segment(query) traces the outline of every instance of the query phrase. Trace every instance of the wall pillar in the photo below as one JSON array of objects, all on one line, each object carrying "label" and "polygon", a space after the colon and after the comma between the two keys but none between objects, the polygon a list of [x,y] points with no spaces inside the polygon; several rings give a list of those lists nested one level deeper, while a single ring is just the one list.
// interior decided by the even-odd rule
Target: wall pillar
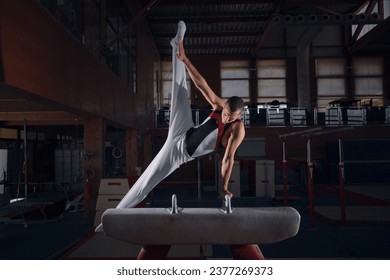
[{"label": "wall pillar", "polygon": [[90,118],[85,118],[84,123],[84,149],[85,153],[84,166],[84,177],[85,181],[84,196],[84,216],[87,222],[94,222],[95,211],[100,182],[104,175],[105,148],[106,128],[106,122],[103,118],[97,117],[92,117]]},{"label": "wall pillar", "polygon": [[322,26],[318,26],[312,27],[311,26],[306,29],[298,40],[297,45],[297,64],[296,62],[297,70],[297,77],[298,107],[305,107],[311,111],[311,106],[310,79],[310,45],[312,41],[322,30]]},{"label": "wall pillar", "polygon": [[154,151],[153,143],[153,139],[151,134],[147,132],[145,135],[144,140],[143,157],[141,162],[139,163],[143,165],[144,169],[145,168],[149,165],[155,156],[160,151]]},{"label": "wall pillar", "polygon": [[258,84],[257,71],[258,71],[256,62],[257,62],[255,58],[252,58],[250,61],[250,67],[249,71],[250,75],[250,82],[249,80],[250,85],[249,88],[250,98],[249,100],[251,104],[257,104],[258,102]]},{"label": "wall pillar", "polygon": [[383,91],[384,105],[386,106],[390,106],[390,65],[389,67],[390,59],[390,55],[386,55],[384,58],[384,66],[383,87]]},{"label": "wall pillar", "polygon": [[137,176],[137,172],[136,167],[138,167],[138,133],[137,129],[127,129],[126,132],[125,140],[126,160],[126,173],[127,177]]}]

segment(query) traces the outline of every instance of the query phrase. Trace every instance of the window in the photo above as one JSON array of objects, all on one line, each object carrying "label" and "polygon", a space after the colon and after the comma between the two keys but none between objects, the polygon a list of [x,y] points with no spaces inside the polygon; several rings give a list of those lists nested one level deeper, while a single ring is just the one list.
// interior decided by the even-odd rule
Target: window
[{"label": "window", "polygon": [[285,60],[258,60],[257,63],[258,94],[257,103],[267,103],[276,100],[280,102],[286,102],[286,64]]},{"label": "window", "polygon": [[238,96],[242,98],[245,102],[249,102],[249,61],[221,61],[221,98],[228,98],[232,96]]},{"label": "window", "polygon": [[[169,107],[171,101],[172,83],[173,73],[172,62],[170,61],[163,61],[161,65],[161,79],[162,83],[161,87],[162,91],[161,93],[162,101],[162,105],[165,107]],[[188,90],[188,97],[190,100],[190,96],[189,91],[190,91],[189,84],[189,77],[187,73],[186,77]]]},{"label": "window", "polygon": [[382,58],[374,57],[357,57],[353,59],[352,64],[354,79],[355,94],[355,98],[360,99],[363,103],[367,100],[373,100],[374,105],[383,105],[383,62]]},{"label": "window", "polygon": [[317,88],[317,107],[319,112],[324,112],[326,108],[331,101],[346,97],[345,76],[345,60],[342,58],[321,58],[316,60],[316,66]]}]

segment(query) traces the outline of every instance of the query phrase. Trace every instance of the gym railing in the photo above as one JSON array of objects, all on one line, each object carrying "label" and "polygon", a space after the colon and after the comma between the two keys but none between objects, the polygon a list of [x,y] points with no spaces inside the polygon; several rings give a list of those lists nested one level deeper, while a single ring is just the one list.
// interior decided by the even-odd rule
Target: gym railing
[{"label": "gym railing", "polygon": [[[257,107],[246,107],[242,116],[242,120],[246,127],[253,127],[264,126],[268,127],[279,126],[351,126],[376,125],[390,125],[390,106],[372,107],[328,107],[320,112],[317,108],[294,107],[280,106],[269,106],[257,105]],[[169,125],[170,113],[170,109],[155,110],[154,117],[154,128],[167,128]],[[192,113],[194,124],[199,125],[207,118],[212,109],[193,109]]]}]

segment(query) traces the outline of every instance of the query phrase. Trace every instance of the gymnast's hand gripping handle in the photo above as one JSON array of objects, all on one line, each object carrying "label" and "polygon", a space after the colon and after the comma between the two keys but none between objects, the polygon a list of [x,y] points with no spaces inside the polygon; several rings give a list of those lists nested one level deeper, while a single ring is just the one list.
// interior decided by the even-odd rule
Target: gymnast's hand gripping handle
[{"label": "gymnast's hand gripping handle", "polygon": [[178,214],[177,199],[176,195],[174,195],[176,194],[172,195],[172,203],[171,214]]},{"label": "gymnast's hand gripping handle", "polygon": [[226,214],[231,214],[233,213],[231,205],[231,196],[229,195],[225,195],[224,199],[223,200],[223,208],[222,206],[221,211],[225,213]]},{"label": "gymnast's hand gripping handle", "polygon": [[168,209],[167,209],[170,214],[177,214],[182,211],[183,211],[183,208],[177,206],[177,198],[176,194],[173,194],[172,197],[172,207]]}]

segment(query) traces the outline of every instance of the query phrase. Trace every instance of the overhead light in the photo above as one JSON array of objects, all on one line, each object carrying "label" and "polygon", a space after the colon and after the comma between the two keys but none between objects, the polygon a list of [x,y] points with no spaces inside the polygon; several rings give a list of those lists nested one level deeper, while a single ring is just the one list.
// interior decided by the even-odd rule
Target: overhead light
[{"label": "overhead light", "polygon": [[343,16],[341,14],[337,14],[333,16],[333,19],[334,23],[339,24],[343,21]]},{"label": "overhead light", "polygon": [[380,15],[377,13],[373,13],[369,15],[369,18],[372,20],[376,21],[380,20]]},{"label": "overhead light", "polygon": [[284,20],[286,24],[291,24],[293,21],[293,17],[290,15],[286,15],[284,18]]},{"label": "overhead light", "polygon": [[351,22],[355,20],[355,15],[351,13],[350,13],[346,15],[346,20],[347,22]]},{"label": "overhead light", "polygon": [[318,16],[316,14],[313,14],[309,15],[309,23],[313,23],[317,21],[318,20]]},{"label": "overhead light", "polygon": [[328,14],[322,14],[321,17],[321,22],[326,23],[330,21],[330,15]]}]

